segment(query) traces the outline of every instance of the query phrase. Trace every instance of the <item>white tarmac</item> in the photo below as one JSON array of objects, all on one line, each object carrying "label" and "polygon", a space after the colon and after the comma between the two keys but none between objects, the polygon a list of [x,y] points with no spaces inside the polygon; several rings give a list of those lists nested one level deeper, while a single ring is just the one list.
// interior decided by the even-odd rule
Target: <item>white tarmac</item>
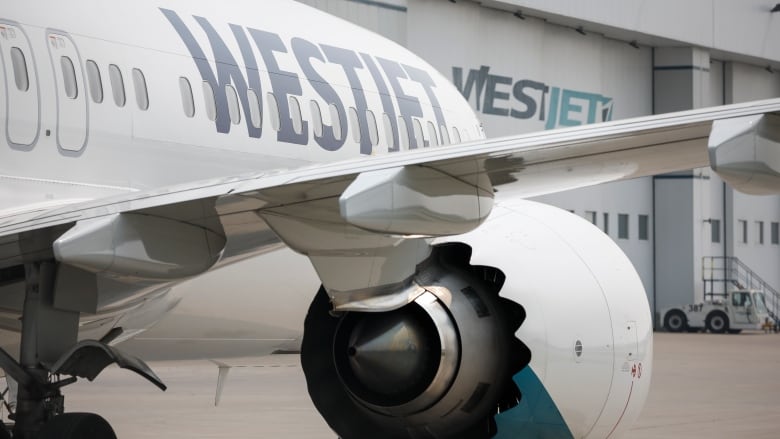
[{"label": "white tarmac", "polygon": [[[277,355],[269,357],[235,360],[230,363],[252,367],[236,367],[230,370],[219,407],[213,406],[218,372],[216,365],[208,361],[158,362],[151,365],[170,388],[164,393],[129,373],[113,368],[108,369],[93,383],[82,381],[65,389],[67,411],[92,411],[102,413],[116,429],[120,439],[265,438],[335,439],[335,435],[328,429],[309,401],[297,355]],[[655,339],[655,366],[651,394],[640,419],[626,437],[637,439],[662,438],[710,439],[724,438],[780,438],[780,335],[755,333],[728,335],[657,333]]]}]

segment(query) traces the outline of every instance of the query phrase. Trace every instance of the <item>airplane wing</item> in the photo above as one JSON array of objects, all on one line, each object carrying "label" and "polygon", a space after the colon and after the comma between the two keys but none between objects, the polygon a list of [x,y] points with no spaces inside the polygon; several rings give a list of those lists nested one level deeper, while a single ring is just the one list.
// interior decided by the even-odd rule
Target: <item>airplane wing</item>
[{"label": "airplane wing", "polygon": [[[488,215],[494,191],[527,197],[619,180],[711,165],[725,179],[747,193],[777,193],[780,189],[780,99],[764,101],[668,114],[465,143],[461,145],[410,151],[253,175],[241,175],[134,193],[0,217],[0,267],[18,264],[27,257],[51,251],[51,243],[72,226],[132,213],[171,220],[178,224],[193,225],[230,238],[231,230],[241,230],[242,236],[252,235],[254,222],[267,222],[277,235],[285,231],[272,218],[316,218],[325,229],[342,230],[347,226],[375,233],[431,236],[462,233],[474,228]],[[101,227],[93,224],[79,234],[85,237]],[[66,257],[74,249],[63,245],[58,258]],[[283,240],[295,249],[295,236]],[[307,255],[319,249],[306,247]],[[206,246],[215,246],[208,238]]]}]

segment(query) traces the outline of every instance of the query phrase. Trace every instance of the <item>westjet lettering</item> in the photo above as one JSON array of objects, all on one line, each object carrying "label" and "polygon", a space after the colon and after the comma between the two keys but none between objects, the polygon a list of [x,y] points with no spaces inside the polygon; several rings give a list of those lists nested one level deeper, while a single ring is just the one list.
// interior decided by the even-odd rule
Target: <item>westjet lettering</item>
[{"label": "westjet lettering", "polygon": [[[317,70],[315,62],[339,65],[352,91],[360,132],[360,154],[371,154],[372,146],[368,131],[366,90],[373,88],[381,97],[383,111],[388,117],[391,133],[394,141],[389,151],[399,151],[399,130],[395,107],[409,130],[413,125],[413,118],[423,118],[423,111],[419,98],[405,91],[399,80],[413,81],[421,86],[433,110],[437,127],[447,127],[446,120],[436,93],[436,83],[426,71],[385,58],[377,57],[340,47],[314,43],[295,36],[287,44],[279,34],[233,24],[229,25],[234,39],[240,49],[240,57],[235,56],[207,18],[196,16],[194,18],[207,36],[214,62],[213,66],[202,46],[176,12],[160,8],[188,49],[203,79],[214,90],[216,101],[216,128],[219,133],[229,133],[231,128],[225,85],[230,84],[236,88],[245,113],[249,115],[248,88],[262,96],[261,71],[268,75],[280,118],[280,126],[277,136],[279,142],[306,145],[309,141],[308,122],[303,120],[302,130],[295,130],[287,96],[303,96],[301,77],[308,81],[321,98],[337,113],[339,120],[348,120],[344,100],[326,77]],[[314,141],[326,151],[336,151],[342,147],[347,136],[345,123],[340,134],[335,131],[334,126],[324,125],[321,133],[314,133]],[[299,72],[280,69],[278,56],[292,57],[297,61]],[[367,69],[374,81],[373,87],[363,83],[356,72],[361,69]],[[247,124],[248,137],[259,138],[263,135],[262,128]],[[410,150],[426,145],[418,145],[416,136],[408,136]],[[261,55],[260,63],[256,59],[250,38]]]},{"label": "westjet lettering", "polygon": [[476,109],[484,114],[522,119],[537,119],[545,122],[544,129],[552,129],[558,127],[575,126],[612,120],[613,108],[613,98],[601,94],[555,87],[543,82],[527,79],[514,81],[512,77],[490,74],[490,67],[482,65],[478,70],[470,69],[464,79],[464,68],[453,67],[453,81],[456,87],[467,100],[471,100],[473,94]]}]

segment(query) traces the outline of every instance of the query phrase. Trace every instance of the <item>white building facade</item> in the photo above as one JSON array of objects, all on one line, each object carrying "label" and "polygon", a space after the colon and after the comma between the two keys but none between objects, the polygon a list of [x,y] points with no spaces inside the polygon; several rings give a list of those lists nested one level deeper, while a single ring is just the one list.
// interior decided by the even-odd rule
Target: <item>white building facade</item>
[{"label": "white building facade", "polygon": [[[553,2],[538,0],[475,1],[467,0],[299,0],[378,32],[413,50],[451,79],[479,114],[489,137],[776,97],[780,97],[780,12],[771,12],[778,4],[772,0],[690,0],[685,2],[628,0],[560,0]],[[736,193],[707,168],[687,172],[636,179],[542,197],[538,200],[567,209],[592,221],[619,244],[633,262],[643,281],[655,315],[667,306],[704,300],[706,277],[723,278],[725,273],[709,269],[725,263],[708,257],[734,257],[776,289],[780,288],[780,196],[758,197]],[[732,285],[719,280],[710,291],[718,293]]]}]

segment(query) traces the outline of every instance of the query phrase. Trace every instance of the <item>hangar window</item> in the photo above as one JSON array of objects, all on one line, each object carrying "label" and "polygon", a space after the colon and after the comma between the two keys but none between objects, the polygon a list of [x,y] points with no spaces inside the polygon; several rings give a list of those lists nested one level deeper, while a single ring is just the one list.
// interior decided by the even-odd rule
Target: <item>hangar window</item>
[{"label": "hangar window", "polygon": [[275,131],[280,131],[280,118],[278,104],[276,98],[273,93],[269,92],[267,95],[267,113],[270,117],[271,128]]},{"label": "hangar window", "polygon": [[609,213],[605,213],[607,212],[603,213],[603,230],[605,234],[609,235]]},{"label": "hangar window", "polygon": [[771,243],[776,245],[780,243],[780,223],[776,222],[772,222],[771,225]]},{"label": "hangar window", "polygon": [[303,122],[301,109],[300,104],[297,98],[293,96],[289,96],[288,99],[289,110],[291,119],[292,119],[293,129],[296,134],[302,134],[303,130]]},{"label": "hangar window", "polygon": [[638,215],[638,236],[639,240],[649,240],[649,215]]},{"label": "hangar window", "polygon": [[454,144],[458,144],[462,142],[461,138],[460,133],[457,127],[453,127],[452,130],[452,143]]},{"label": "hangar window", "polygon": [[192,118],[195,113],[194,99],[192,91],[191,85],[188,79],[184,77],[179,77],[179,84],[180,92],[182,100],[182,106],[184,113],[188,118]]},{"label": "hangar window", "polygon": [[311,120],[312,120],[314,136],[320,138],[322,137],[323,133],[323,127],[322,114],[318,102],[314,100],[311,100],[310,103]]},{"label": "hangar window", "polygon": [[342,122],[337,108],[334,103],[329,105],[329,110],[331,117],[331,124],[333,131],[335,139],[339,141],[343,139]]},{"label": "hangar window", "polygon": [[205,107],[206,114],[209,120],[215,121],[217,116],[216,111],[216,104],[215,100],[214,91],[211,85],[208,81],[203,81],[202,86],[204,95]]},{"label": "hangar window", "polygon": [[388,147],[388,151],[392,151],[396,150],[396,146],[394,143],[393,129],[391,119],[387,113],[383,113],[383,126],[385,134]]},{"label": "hangar window", "polygon": [[90,95],[95,103],[103,103],[103,88],[102,81],[99,69],[95,61],[91,60],[87,60],[86,63],[87,78],[89,86]]},{"label": "hangar window", "polygon": [[403,117],[399,117],[398,120],[399,144],[399,150],[403,151],[409,149],[409,145],[410,141],[409,132],[405,119]]},{"label": "hangar window", "polygon": [[109,64],[109,77],[111,85],[112,91],[113,99],[115,103],[118,107],[124,107],[126,100],[126,98],[123,77],[121,71],[118,66],[114,64]]},{"label": "hangar window", "polygon": [[756,228],[757,238],[756,243],[762,245],[764,244],[764,222],[762,221],[756,221]]},{"label": "hangar window", "polygon": [[372,145],[378,145],[379,140],[378,135],[378,131],[377,122],[374,113],[370,110],[366,110],[366,119],[370,141]]},{"label": "hangar window", "polygon": [[228,106],[228,113],[231,123],[235,125],[239,123],[241,118],[237,92],[235,88],[230,84],[225,84],[225,93]]},{"label": "hangar window", "polygon": [[618,239],[629,239],[629,214],[618,214]]},{"label": "hangar window", "polygon": [[437,132],[435,126],[430,120],[427,124],[429,137],[430,139],[430,145],[433,146],[437,146],[439,145]]},{"label": "hangar window", "polygon": [[445,146],[450,144],[450,141],[448,131],[446,127],[442,125],[443,126],[440,126],[441,139],[442,145],[446,145]]},{"label": "hangar window", "polygon": [[71,59],[67,56],[62,56],[60,57],[62,71],[65,95],[70,99],[76,99],[78,96],[78,87],[74,65]]},{"label": "hangar window", "polygon": [[349,107],[348,111],[349,119],[349,129],[352,133],[353,141],[359,143],[361,140],[360,126],[357,111],[354,107]]},{"label": "hangar window", "polygon": [[254,128],[260,128],[262,123],[262,114],[260,106],[260,101],[259,97],[256,92],[252,89],[247,89],[247,95],[249,107],[249,117],[251,124]]},{"label": "hangar window", "polygon": [[595,225],[597,225],[597,212],[593,211],[585,211],[585,218],[590,222]]},{"label": "hangar window", "polygon": [[748,228],[747,221],[745,220],[738,220],[738,231],[740,238],[740,242],[744,244],[748,243]]},{"label": "hangar window", "polygon": [[144,74],[140,69],[135,68],[131,71],[132,75],[136,98],[136,101],[139,109],[144,111],[149,108],[149,103],[147,85]]},{"label": "hangar window", "polygon": [[710,221],[711,233],[711,241],[714,243],[720,243],[721,239],[720,220],[716,219],[711,219]]},{"label": "hangar window", "polygon": [[29,79],[27,66],[25,57],[21,49],[17,47],[11,47],[11,56],[13,69],[14,73],[15,83],[18,90],[24,92],[29,90]]}]

